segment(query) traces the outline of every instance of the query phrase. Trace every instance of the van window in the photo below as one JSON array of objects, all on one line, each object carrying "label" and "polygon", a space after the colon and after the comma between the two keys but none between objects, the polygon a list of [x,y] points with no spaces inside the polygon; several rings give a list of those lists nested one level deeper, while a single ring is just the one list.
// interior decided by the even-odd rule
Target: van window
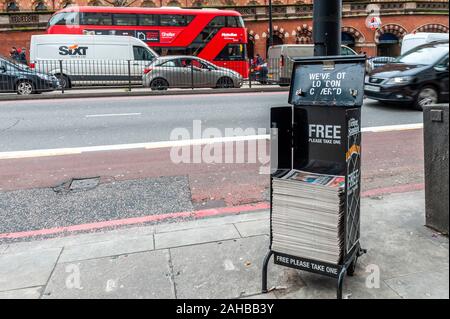
[{"label": "van window", "polygon": [[141,61],[152,61],[154,58],[153,54],[151,54],[151,53],[147,48],[139,46],[133,46],[134,60]]},{"label": "van window", "polygon": [[113,23],[114,25],[125,26],[133,26],[137,25],[137,15],[133,14],[114,14],[113,17]]},{"label": "van window", "polygon": [[82,14],[81,24],[86,25],[112,25],[112,15],[109,13],[103,13],[87,12]]}]

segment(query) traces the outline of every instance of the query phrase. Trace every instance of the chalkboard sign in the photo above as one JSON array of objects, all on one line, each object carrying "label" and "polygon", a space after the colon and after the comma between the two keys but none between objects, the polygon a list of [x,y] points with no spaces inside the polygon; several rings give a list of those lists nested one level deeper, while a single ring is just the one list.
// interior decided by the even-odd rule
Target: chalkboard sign
[{"label": "chalkboard sign", "polygon": [[357,107],[362,106],[364,93],[363,87],[365,72],[365,56],[332,56],[330,57],[319,57],[295,59],[293,66],[293,74],[289,99],[290,104],[301,106],[313,106],[317,105],[332,106]]}]

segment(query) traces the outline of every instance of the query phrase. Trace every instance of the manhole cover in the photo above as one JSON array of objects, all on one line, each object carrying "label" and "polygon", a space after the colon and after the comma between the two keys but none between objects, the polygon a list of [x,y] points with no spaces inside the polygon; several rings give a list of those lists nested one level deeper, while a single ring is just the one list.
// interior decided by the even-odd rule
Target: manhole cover
[{"label": "manhole cover", "polygon": [[73,179],[70,185],[69,190],[72,191],[79,191],[92,189],[98,186],[100,181],[100,180],[99,176],[94,178],[78,179]]}]

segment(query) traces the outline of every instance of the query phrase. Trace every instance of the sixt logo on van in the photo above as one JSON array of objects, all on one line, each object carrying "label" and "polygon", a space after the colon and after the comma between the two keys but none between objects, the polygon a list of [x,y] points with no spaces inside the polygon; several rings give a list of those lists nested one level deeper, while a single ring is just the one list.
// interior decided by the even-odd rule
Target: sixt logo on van
[{"label": "sixt logo on van", "polygon": [[77,45],[73,45],[69,46],[60,46],[59,49],[59,54],[65,56],[86,56],[88,48],[89,47],[85,47]]}]

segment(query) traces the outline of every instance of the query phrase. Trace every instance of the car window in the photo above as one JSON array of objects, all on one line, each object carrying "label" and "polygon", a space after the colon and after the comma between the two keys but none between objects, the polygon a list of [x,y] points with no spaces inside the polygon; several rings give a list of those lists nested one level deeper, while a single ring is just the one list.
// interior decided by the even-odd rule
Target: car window
[{"label": "car window", "polygon": [[446,44],[435,44],[437,45],[419,47],[407,52],[403,55],[394,60],[394,63],[417,64],[424,65],[432,65],[436,63],[444,57],[449,51],[448,43]]},{"label": "car window", "polygon": [[196,67],[200,69],[203,69],[207,70],[212,68],[207,64],[202,61],[195,59],[191,62],[193,62],[193,66]]},{"label": "car window", "polygon": [[442,59],[436,66],[436,67],[446,69],[444,68],[448,68],[449,64],[449,57],[448,55]]},{"label": "car window", "polygon": [[168,61],[162,62],[162,63],[157,66],[166,67],[179,67],[179,65],[178,60],[170,60]]},{"label": "car window", "polygon": [[181,67],[191,67],[192,63],[192,59],[190,58],[182,58],[180,59],[179,59]]}]

